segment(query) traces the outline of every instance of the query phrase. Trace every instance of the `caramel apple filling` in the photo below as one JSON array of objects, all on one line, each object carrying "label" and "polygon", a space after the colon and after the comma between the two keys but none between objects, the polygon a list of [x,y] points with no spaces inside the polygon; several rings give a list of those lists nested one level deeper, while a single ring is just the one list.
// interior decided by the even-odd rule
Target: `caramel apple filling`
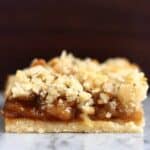
[{"label": "caramel apple filling", "polygon": [[[76,102],[68,102],[65,100],[59,99],[49,106],[42,105],[41,101],[39,97],[35,97],[34,99],[29,101],[25,101],[17,99],[13,100],[7,100],[4,107],[4,116],[8,118],[24,118],[41,120],[50,121],[73,121],[78,120],[82,121],[83,120],[82,116],[83,112],[79,109]],[[104,104],[98,104],[97,100],[95,100],[95,103],[91,106],[92,110],[93,110],[91,114],[88,114],[89,119],[94,120],[113,120],[118,119],[126,121],[131,121],[137,122],[141,120],[143,111],[137,110],[132,110],[132,112],[127,112],[127,111],[119,102],[115,101],[109,101],[108,103]]]}]

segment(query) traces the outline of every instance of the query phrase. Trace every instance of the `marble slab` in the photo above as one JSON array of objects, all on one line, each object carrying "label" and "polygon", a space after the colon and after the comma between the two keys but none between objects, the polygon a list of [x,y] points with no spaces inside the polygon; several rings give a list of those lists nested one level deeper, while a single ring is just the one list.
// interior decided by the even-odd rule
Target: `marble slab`
[{"label": "marble slab", "polygon": [[[144,134],[103,134],[105,133],[97,134],[99,133],[93,134],[87,134],[63,133],[57,134],[59,133],[39,134],[20,134],[4,133],[4,127],[2,118],[0,118],[0,150],[8,150],[12,149],[19,150],[107,150],[111,149],[120,150],[144,150],[142,149],[149,150],[150,148],[150,108],[149,110],[150,102],[150,96],[147,101],[144,102],[145,113],[146,117],[146,125],[145,129]],[[0,106],[4,105],[3,104],[3,99],[1,94],[0,96]]]}]

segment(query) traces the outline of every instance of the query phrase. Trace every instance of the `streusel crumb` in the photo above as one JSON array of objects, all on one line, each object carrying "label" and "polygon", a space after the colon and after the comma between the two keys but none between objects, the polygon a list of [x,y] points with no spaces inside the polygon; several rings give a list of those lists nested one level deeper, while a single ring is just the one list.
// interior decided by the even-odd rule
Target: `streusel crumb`
[{"label": "streusel crumb", "polygon": [[[140,105],[140,103],[146,96],[147,91],[148,87],[147,80],[143,72],[140,71],[137,65],[130,63],[127,59],[121,58],[116,58],[107,60],[101,64],[99,61],[89,58],[83,59],[75,58],[72,54],[68,54],[64,51],[60,57],[53,58],[53,59],[47,62],[42,59],[39,60],[37,59],[33,61],[30,67],[23,70],[18,70],[11,80],[6,91],[6,99],[12,99],[19,97],[27,97],[30,95],[35,94],[40,96],[42,100],[42,104],[46,107],[50,106],[56,101],[61,98],[63,100],[69,102],[75,102],[79,109],[84,112],[88,114],[93,114],[95,111],[93,107],[96,104],[101,105],[109,103],[112,110],[115,109],[117,103],[123,105],[126,109],[130,108],[134,108]],[[106,112],[106,118],[110,118],[112,116],[111,112]],[[112,102],[114,98],[116,101]]]}]

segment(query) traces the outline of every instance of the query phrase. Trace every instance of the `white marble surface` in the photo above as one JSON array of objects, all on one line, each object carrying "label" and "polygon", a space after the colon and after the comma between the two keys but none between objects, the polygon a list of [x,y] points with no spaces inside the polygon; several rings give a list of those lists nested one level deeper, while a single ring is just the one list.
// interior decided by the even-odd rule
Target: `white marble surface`
[{"label": "white marble surface", "polygon": [[[4,133],[3,126],[3,121],[1,117],[0,119],[0,150],[8,150],[12,149],[19,150],[107,150],[111,149],[120,150],[144,150],[142,149],[149,150],[150,148],[150,108],[149,110],[150,102],[150,98],[148,98],[148,100],[144,102],[145,113],[146,117],[146,125],[145,129],[144,134],[70,134],[72,133],[66,134],[65,133],[59,134],[12,134]],[[2,105],[3,100],[1,94],[0,96],[0,103],[1,107]]]}]

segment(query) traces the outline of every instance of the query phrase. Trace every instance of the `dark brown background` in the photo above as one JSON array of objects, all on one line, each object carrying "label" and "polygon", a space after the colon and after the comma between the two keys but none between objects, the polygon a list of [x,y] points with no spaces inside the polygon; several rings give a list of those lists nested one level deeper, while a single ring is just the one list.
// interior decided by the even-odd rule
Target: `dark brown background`
[{"label": "dark brown background", "polygon": [[68,51],[72,51],[78,56],[82,57],[87,56],[96,57],[103,61],[106,57],[120,56],[127,57],[139,64],[146,73],[149,78],[150,76],[150,71],[149,67],[150,63],[149,59],[150,53],[150,1],[146,0],[141,1],[133,0],[128,0],[124,1],[116,0],[107,1],[103,0],[67,0],[62,1],[52,0],[48,1],[33,0],[27,1],[1,0],[0,3],[0,84],[2,88],[6,74],[14,72],[18,68],[22,68],[29,64],[30,60],[34,57],[43,57],[47,59],[60,53],[61,49],[68,49]]}]

